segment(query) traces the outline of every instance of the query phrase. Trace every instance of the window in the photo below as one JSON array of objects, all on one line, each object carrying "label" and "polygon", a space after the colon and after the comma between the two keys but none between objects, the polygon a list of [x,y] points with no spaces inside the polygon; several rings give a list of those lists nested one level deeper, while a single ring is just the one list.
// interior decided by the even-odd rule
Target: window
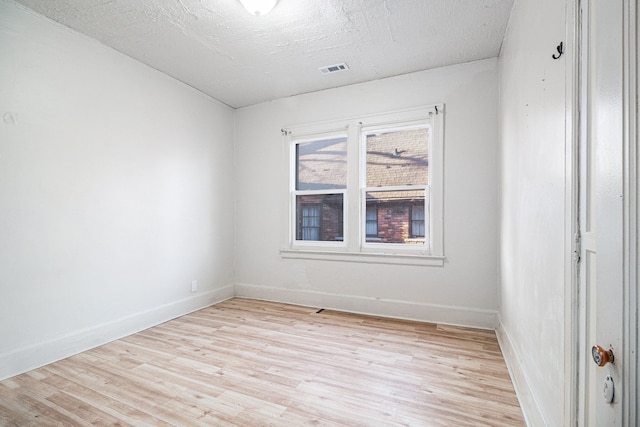
[{"label": "window", "polygon": [[412,237],[416,238],[425,237],[425,221],[424,205],[414,205],[411,210],[411,229],[410,233]]},{"label": "window", "polygon": [[[424,209],[426,190],[428,183],[428,161],[429,125],[423,125],[384,129],[378,129],[363,133],[363,143],[366,151],[365,200],[368,212],[370,207],[375,207],[379,213],[376,235],[378,239],[374,243],[383,244],[424,244],[424,240],[420,241],[413,240],[413,206],[420,206]],[[368,238],[367,242],[374,242]]]},{"label": "window", "polygon": [[367,238],[376,238],[378,235],[378,210],[376,205],[370,205],[368,204],[366,208],[366,234]]},{"label": "window", "polygon": [[299,141],[295,145],[295,187],[294,192],[296,199],[296,241],[322,241],[329,242],[342,241],[344,214],[344,191],[346,187],[347,168],[346,161],[346,154],[347,140],[346,136],[333,136],[319,139]]},{"label": "window", "polygon": [[330,259],[345,261],[394,263],[420,265],[443,265],[443,142],[442,137],[443,105],[427,107],[330,123],[323,123],[286,129],[285,135],[287,166],[290,172],[287,198],[288,221],[284,225],[282,256],[286,258]]},{"label": "window", "polygon": [[300,239],[303,240],[320,240],[320,205],[314,205],[302,204],[301,206],[302,214],[301,212]]}]

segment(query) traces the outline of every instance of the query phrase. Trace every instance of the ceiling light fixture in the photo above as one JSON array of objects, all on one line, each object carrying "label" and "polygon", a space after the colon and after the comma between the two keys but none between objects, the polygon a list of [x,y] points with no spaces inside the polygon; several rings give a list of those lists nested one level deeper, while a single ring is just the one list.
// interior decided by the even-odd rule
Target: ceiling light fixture
[{"label": "ceiling light fixture", "polygon": [[265,15],[273,9],[276,4],[278,0],[239,0],[248,12],[257,16]]}]

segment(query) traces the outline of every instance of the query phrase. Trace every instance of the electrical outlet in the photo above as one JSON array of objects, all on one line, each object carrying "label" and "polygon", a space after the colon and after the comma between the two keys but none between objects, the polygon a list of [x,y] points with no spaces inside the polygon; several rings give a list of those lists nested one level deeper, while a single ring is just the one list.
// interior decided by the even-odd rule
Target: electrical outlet
[{"label": "electrical outlet", "polygon": [[191,283],[191,292],[196,292],[198,289],[198,284],[197,280],[193,280]]}]

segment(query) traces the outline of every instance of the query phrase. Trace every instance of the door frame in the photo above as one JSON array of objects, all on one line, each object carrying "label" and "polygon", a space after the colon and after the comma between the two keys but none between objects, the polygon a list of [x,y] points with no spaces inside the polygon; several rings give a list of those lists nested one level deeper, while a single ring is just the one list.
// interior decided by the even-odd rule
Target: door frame
[{"label": "door frame", "polygon": [[[566,125],[566,241],[565,272],[565,361],[564,392],[565,398],[565,425],[574,426],[583,425],[587,400],[585,389],[585,376],[590,358],[590,344],[585,326],[588,313],[579,264],[580,250],[580,155],[587,133],[586,115],[588,98],[588,33],[589,0],[568,0],[566,6],[567,26],[566,107],[565,111]],[[623,128],[624,161],[623,168],[623,236],[627,236],[623,243],[623,288],[624,302],[621,308],[623,317],[623,350],[618,359],[627,380],[620,385],[622,392],[622,426],[636,426],[640,420],[637,413],[640,406],[638,402],[638,350],[638,288],[640,284],[638,265],[640,258],[638,247],[640,240],[640,202],[638,131],[638,77],[639,15],[636,0],[622,0],[624,12],[622,20],[623,34],[622,56],[623,60],[623,83],[622,96],[624,123]]]}]

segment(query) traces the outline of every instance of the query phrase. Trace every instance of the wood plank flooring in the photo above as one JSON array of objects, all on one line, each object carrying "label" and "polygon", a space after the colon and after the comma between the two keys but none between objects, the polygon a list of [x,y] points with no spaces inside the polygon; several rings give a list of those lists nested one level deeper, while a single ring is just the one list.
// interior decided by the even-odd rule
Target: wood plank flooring
[{"label": "wood plank flooring", "polygon": [[290,305],[240,299],[232,299],[72,357],[0,382],[0,426],[76,426],[91,425],[114,426],[421,426],[524,426],[521,411],[494,333],[489,331],[372,317]]}]

